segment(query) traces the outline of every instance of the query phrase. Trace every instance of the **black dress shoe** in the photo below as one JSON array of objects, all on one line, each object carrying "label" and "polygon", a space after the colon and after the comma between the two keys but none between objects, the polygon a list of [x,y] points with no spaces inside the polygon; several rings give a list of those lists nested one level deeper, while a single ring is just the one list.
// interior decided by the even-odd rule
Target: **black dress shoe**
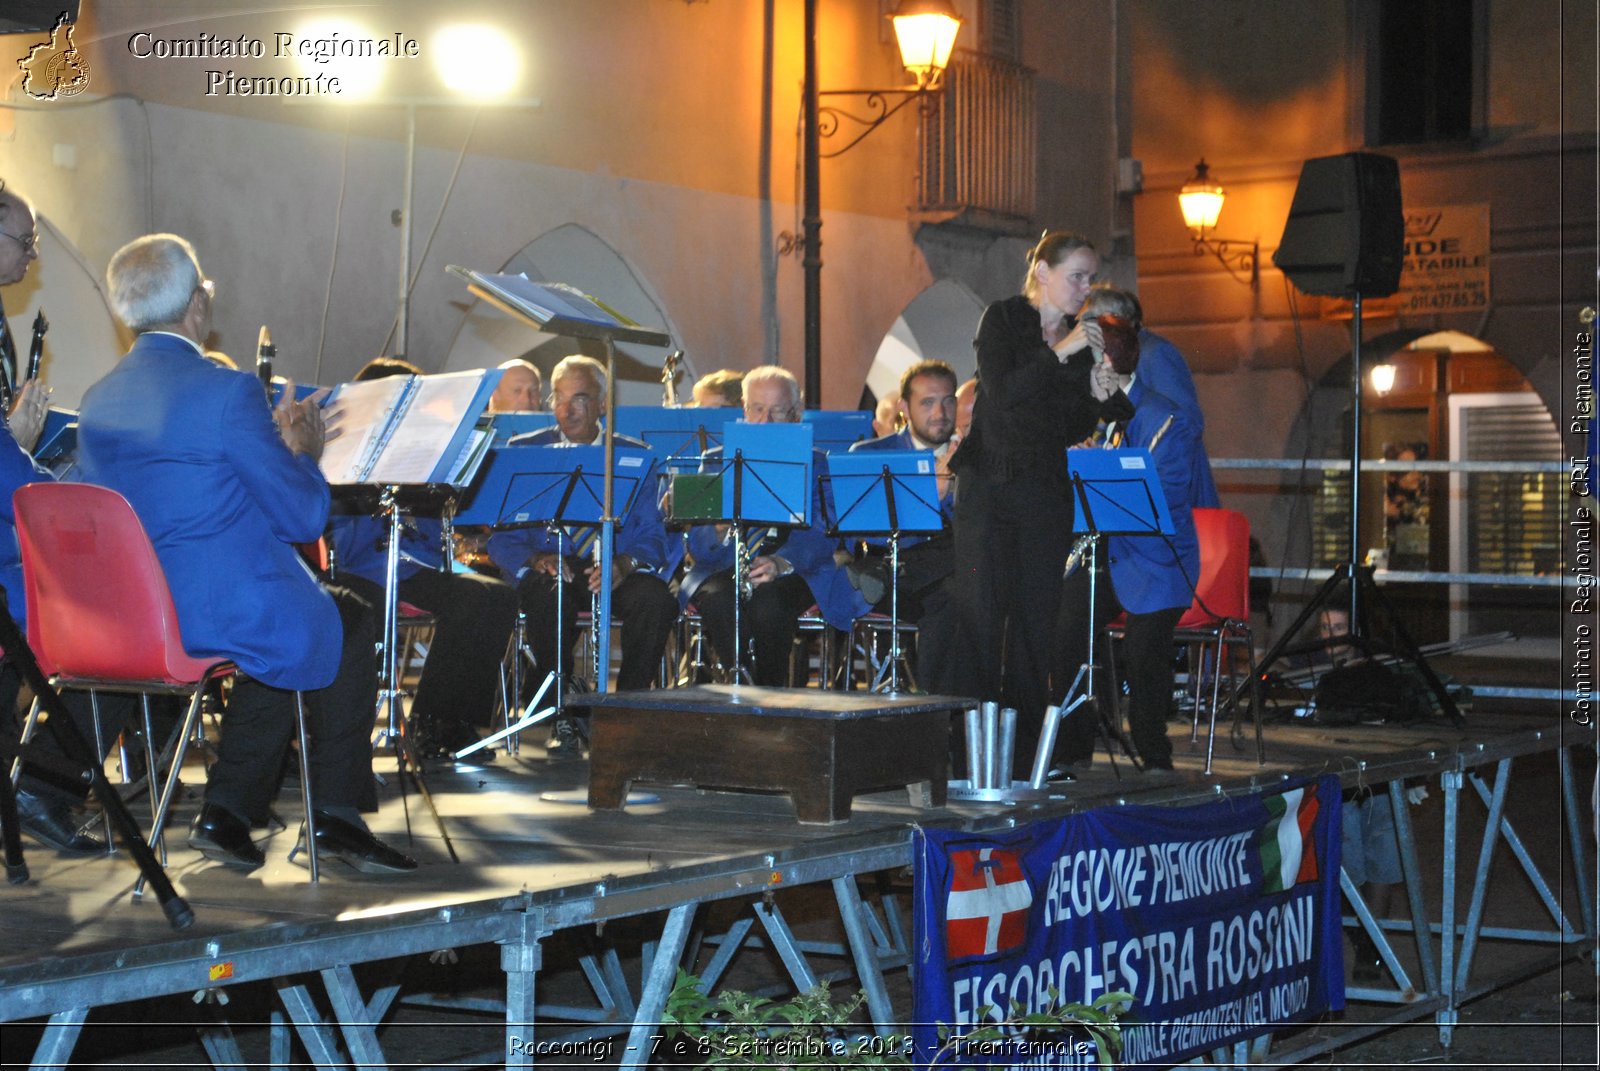
[{"label": "black dress shoe", "polygon": [[15,794],[17,807],[23,831],[39,842],[55,850],[70,854],[86,855],[105,852],[107,845],[99,838],[82,832],[72,816],[70,805],[64,801],[37,795],[19,788]]},{"label": "black dress shoe", "polygon": [[191,826],[188,841],[190,847],[200,851],[206,858],[235,867],[252,871],[265,863],[265,856],[252,840],[248,823],[221,807],[207,803],[203,807]]},{"label": "black dress shoe", "polygon": [[[314,811],[317,850],[320,858],[334,857],[363,873],[375,874],[400,873],[415,870],[418,865],[415,860],[382,842],[367,829],[327,812]],[[306,865],[304,827],[293,860],[300,865]]]}]

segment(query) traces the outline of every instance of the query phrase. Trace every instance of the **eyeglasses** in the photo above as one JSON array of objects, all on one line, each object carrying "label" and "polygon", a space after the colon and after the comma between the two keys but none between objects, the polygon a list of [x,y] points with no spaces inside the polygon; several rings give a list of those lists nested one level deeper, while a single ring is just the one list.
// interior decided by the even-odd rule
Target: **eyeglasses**
[{"label": "eyeglasses", "polygon": [[0,235],[10,238],[18,243],[22,248],[25,254],[34,254],[38,238],[37,232],[33,232],[26,236],[18,236],[2,230],[0,230]]},{"label": "eyeglasses", "polygon": [[747,419],[767,418],[774,422],[784,422],[789,420],[795,412],[795,407],[787,406],[769,407],[760,403],[746,403],[743,408]]},{"label": "eyeglasses", "polygon": [[206,278],[198,282],[197,289],[204,291],[209,299],[214,298],[215,284],[213,280]]}]

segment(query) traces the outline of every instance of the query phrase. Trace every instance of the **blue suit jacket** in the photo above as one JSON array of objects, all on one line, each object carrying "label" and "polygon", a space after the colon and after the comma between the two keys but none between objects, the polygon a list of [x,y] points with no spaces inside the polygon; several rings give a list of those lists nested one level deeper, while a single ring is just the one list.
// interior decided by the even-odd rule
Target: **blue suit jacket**
[{"label": "blue suit jacket", "polygon": [[[833,519],[832,498],[828,487],[826,454],[813,450],[811,521],[807,527],[788,529],[780,547],[768,553],[783,557],[806,582],[823,617],[833,627],[846,630],[871,607],[849,581],[845,570],[836,564],[833,554],[840,541],[827,533]],[[680,586],[682,601],[687,604],[701,583],[711,575],[734,567],[733,541],[718,534],[715,525],[700,525],[690,528],[688,542],[693,565]],[[704,460],[713,472],[720,466],[721,447],[707,452]]]},{"label": "blue suit jacket", "polygon": [[[336,509],[330,521],[329,534],[333,544],[338,573],[359,576],[381,586],[386,585],[388,528],[386,519],[366,513],[344,513]],[[397,580],[404,580],[425,568],[438,569],[441,562],[443,530],[441,521],[434,518],[415,518],[407,516],[402,519],[401,538],[401,554],[397,569]]]},{"label": "blue suit jacket", "polygon": [[1193,584],[1199,580],[1199,549],[1192,513],[1191,482],[1196,460],[1205,461],[1198,428],[1174,401],[1147,388],[1143,393],[1126,430],[1124,446],[1149,448],[1149,443],[1170,416],[1173,420],[1151,453],[1176,531],[1170,540],[1157,536],[1112,536],[1107,539],[1111,578],[1118,600],[1129,613],[1148,613],[1176,607],[1188,608],[1193,600]]},{"label": "blue suit jacket", "polygon": [[10,614],[21,629],[26,630],[26,607],[18,541],[16,535],[12,496],[18,488],[32,482],[55,480],[49,472],[36,464],[7,431],[0,431],[0,548],[0,586],[5,589]]},{"label": "blue suit jacket", "polygon": [[[629,510],[614,534],[614,553],[634,558],[645,569],[670,581],[669,565],[676,565],[661,512],[654,463],[639,486]],[[562,534],[554,536],[545,528],[531,527],[498,531],[489,538],[487,550],[508,583],[515,584],[522,569],[535,554],[545,552],[574,553],[573,539]],[[558,427],[516,436],[512,441],[514,445],[557,445],[564,441]],[[614,441],[619,445],[648,449],[647,443],[617,434]]]},{"label": "blue suit jacket", "polygon": [[186,648],[195,657],[226,657],[262,683],[288,689],[313,690],[331,684],[339,664],[343,634],[337,608],[291,544],[316,540],[322,533],[329,510],[329,488],[314,460],[290,452],[278,434],[260,382],[253,375],[224,369],[204,358],[188,340],[165,334],[144,334],[115,368],[83,395],[78,436],[82,478],[118,491],[129,500],[154,544],[171,589]]},{"label": "blue suit jacket", "polygon": [[[1182,355],[1170,341],[1149,331],[1140,331],[1140,358],[1136,377],[1127,394],[1128,399],[1137,407],[1146,389],[1162,395],[1182,412],[1195,428],[1203,443],[1204,419],[1191,373]],[[1202,445],[1201,450],[1195,454],[1190,493],[1191,505],[1198,508],[1220,508],[1220,501],[1209,462]]]}]

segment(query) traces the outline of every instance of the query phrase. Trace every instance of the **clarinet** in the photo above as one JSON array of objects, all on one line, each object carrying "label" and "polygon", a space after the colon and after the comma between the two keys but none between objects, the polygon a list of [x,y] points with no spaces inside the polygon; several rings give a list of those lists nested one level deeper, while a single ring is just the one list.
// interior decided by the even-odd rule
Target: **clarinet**
[{"label": "clarinet", "polygon": [[41,308],[37,313],[32,328],[27,379],[31,381],[37,379],[40,372],[44,337],[49,328],[49,323]]},{"label": "clarinet", "polygon": [[0,413],[9,413],[15,392],[15,372],[17,359],[13,340],[3,306],[0,306]]},{"label": "clarinet", "polygon": [[267,326],[263,325],[259,331],[256,364],[256,372],[267,394],[270,405],[272,401],[273,371],[273,360],[275,356],[275,347],[272,342]]}]

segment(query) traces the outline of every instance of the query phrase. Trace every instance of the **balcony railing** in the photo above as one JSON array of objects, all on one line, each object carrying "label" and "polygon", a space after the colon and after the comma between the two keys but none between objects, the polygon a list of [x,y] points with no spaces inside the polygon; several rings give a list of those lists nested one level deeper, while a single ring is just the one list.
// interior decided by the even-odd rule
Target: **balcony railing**
[{"label": "balcony railing", "polygon": [[917,212],[926,220],[946,220],[961,217],[1000,217],[994,221],[1030,224],[1035,210],[1036,117],[1034,71],[1012,62],[968,51],[954,57],[944,77],[944,92],[936,96],[922,113]]}]

